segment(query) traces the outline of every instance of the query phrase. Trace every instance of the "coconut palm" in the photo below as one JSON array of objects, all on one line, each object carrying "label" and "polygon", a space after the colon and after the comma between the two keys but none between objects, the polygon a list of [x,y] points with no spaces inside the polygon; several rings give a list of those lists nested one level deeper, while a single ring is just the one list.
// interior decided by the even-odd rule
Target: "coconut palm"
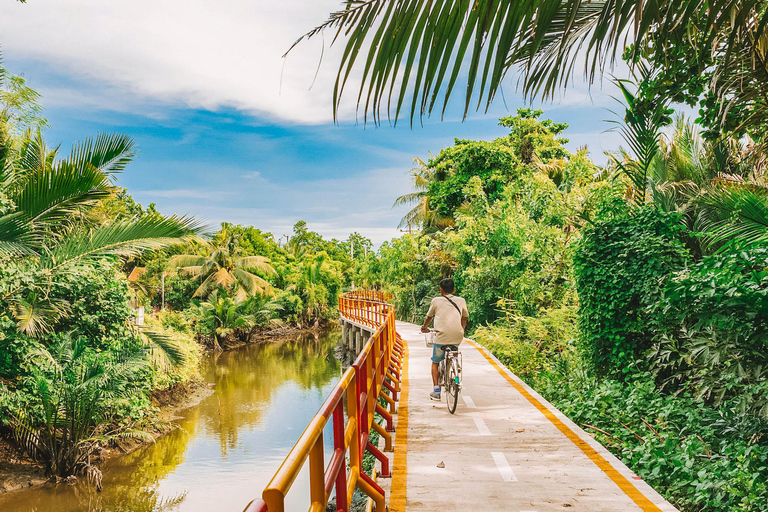
[{"label": "coconut palm", "polygon": [[149,216],[134,222],[125,221],[91,226],[86,219],[88,210],[99,202],[115,193],[114,178],[134,158],[135,142],[125,135],[101,134],[75,145],[67,158],[58,158],[59,148],[48,148],[39,131],[25,137],[17,147],[6,155],[4,168],[0,168],[0,193],[13,205],[0,215],[0,257],[32,256],[36,258],[42,268],[54,271],[76,261],[107,255],[134,256],[144,251],[167,247],[181,242],[199,231],[201,227],[192,218]]},{"label": "coconut palm", "polygon": [[[295,44],[329,29],[334,31],[333,42],[346,39],[333,94],[334,113],[338,114],[341,98],[354,68],[363,75],[356,101],[366,117],[378,123],[383,119],[382,110],[397,120],[404,106],[410,110],[411,121],[437,110],[444,114],[450,97],[457,88],[464,92],[464,114],[471,108],[489,107],[507,74],[513,67],[522,70],[522,88],[527,97],[549,97],[570,83],[579,56],[585,56],[584,71],[591,82],[632,42],[652,43],[654,52],[673,53],[678,40],[695,41],[703,56],[716,43],[727,46],[735,41],[742,42],[753,55],[754,49],[763,47],[765,0],[695,0],[683,1],[535,0],[528,2],[509,0],[443,0],[349,0],[324,23],[298,40]],[[640,55],[645,46],[633,46],[634,55]]]},{"label": "coconut palm", "polygon": [[171,256],[167,267],[180,269],[182,273],[202,280],[201,284],[194,293],[195,297],[207,297],[221,287],[234,295],[241,300],[246,296],[257,294],[272,295],[274,291],[271,284],[254,272],[258,272],[267,275],[277,275],[268,258],[261,256],[239,256],[237,237],[230,232],[223,238],[223,242],[215,246],[207,246],[208,253],[204,255],[187,254]]},{"label": "coconut palm", "polygon": [[635,156],[624,151],[610,155],[617,169],[625,173],[632,183],[631,197],[639,203],[652,201],[665,210],[679,212],[689,232],[702,234],[687,240],[689,247],[699,254],[720,250],[731,244],[752,245],[765,243],[768,239],[768,188],[765,182],[765,166],[762,157],[754,157],[762,154],[762,147],[735,139],[705,140],[695,125],[683,116],[678,117],[671,133],[666,135],[662,133],[666,108],[663,104],[653,106],[650,114],[642,112],[642,107],[637,108],[635,96],[621,83],[627,105],[622,134]]},{"label": "coconut palm", "polygon": [[453,219],[441,216],[438,212],[430,207],[429,196],[429,187],[434,178],[434,172],[420,158],[413,158],[418,167],[411,169],[412,180],[416,191],[398,197],[395,201],[393,207],[405,205],[414,205],[412,209],[404,215],[397,228],[406,228],[410,231],[413,227],[425,229],[440,229],[453,225]]},{"label": "coconut palm", "polygon": [[238,331],[249,331],[254,325],[256,321],[253,315],[242,314],[241,308],[242,302],[226,295],[226,293],[219,293],[219,290],[214,290],[209,296],[207,301],[201,302],[200,306],[202,311],[202,315],[201,319],[212,323],[212,332],[214,343],[214,347],[217,351],[221,351],[221,343]]}]

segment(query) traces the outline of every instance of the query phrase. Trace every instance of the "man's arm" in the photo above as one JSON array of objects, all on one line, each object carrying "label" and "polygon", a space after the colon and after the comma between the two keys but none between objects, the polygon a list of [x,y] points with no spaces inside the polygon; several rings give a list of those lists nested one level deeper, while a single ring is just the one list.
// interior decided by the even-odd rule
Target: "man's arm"
[{"label": "man's arm", "polygon": [[433,316],[427,316],[422,326],[421,327],[421,332],[425,333],[429,332],[429,325],[432,321],[433,320]]},{"label": "man's arm", "polygon": [[466,330],[467,322],[467,317],[462,317],[461,320],[462,329],[465,330]]}]

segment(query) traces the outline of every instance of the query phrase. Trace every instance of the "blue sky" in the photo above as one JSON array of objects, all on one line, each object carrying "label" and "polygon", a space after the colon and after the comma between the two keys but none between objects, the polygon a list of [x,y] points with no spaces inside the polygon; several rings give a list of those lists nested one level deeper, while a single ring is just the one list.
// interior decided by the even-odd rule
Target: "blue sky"
[{"label": "blue sky", "polygon": [[[344,103],[339,125],[332,124],[331,93],[338,48],[325,49],[324,63],[314,78],[323,42],[311,41],[285,59],[280,58],[297,36],[321,21],[340,4],[340,0],[298,0],[274,3],[260,0],[231,0],[227,2],[166,0],[161,3],[145,0],[32,0],[27,4],[4,2],[0,8],[0,46],[6,68],[22,76],[43,94],[49,141],[68,147],[72,142],[101,131],[126,133],[136,139],[141,153],[119,180],[142,205],[154,202],[163,213],[192,214],[214,224],[227,221],[253,225],[281,236],[300,218],[324,235],[343,239],[356,230],[379,243],[398,234],[396,226],[405,209],[391,209],[394,198],[410,190],[408,173],[414,157],[425,159],[458,138],[489,139],[506,134],[496,120],[509,113],[499,100],[488,115],[475,113],[462,124],[458,108],[450,108],[445,121],[431,120],[411,130],[406,124],[376,128],[356,123],[353,103]],[[618,134],[607,133],[613,90],[609,84],[589,89],[579,81],[555,103],[541,106],[549,118],[572,125],[567,134],[571,149],[587,144],[595,161],[604,162],[603,151],[618,146]],[[511,77],[504,93],[510,111],[523,105]]]}]

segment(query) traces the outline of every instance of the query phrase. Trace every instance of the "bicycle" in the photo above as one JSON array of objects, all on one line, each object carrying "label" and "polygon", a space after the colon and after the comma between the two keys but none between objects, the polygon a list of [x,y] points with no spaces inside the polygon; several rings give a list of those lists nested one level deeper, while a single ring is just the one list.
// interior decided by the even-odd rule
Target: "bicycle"
[{"label": "bicycle", "polygon": [[[440,363],[438,369],[439,373],[438,380],[444,390],[448,409],[451,414],[455,413],[461,388],[462,376],[461,370],[462,366],[462,356],[456,345],[444,345],[443,348],[445,355],[444,359]],[[425,340],[428,348],[434,345],[435,332],[432,329],[429,333],[425,333]]]}]

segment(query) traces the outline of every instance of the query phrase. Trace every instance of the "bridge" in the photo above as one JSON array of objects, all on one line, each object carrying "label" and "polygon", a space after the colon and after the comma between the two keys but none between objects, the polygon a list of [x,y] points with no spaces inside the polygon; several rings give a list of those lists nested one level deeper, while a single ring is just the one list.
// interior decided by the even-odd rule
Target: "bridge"
[{"label": "bridge", "polygon": [[[331,500],[338,511],[351,511],[356,488],[367,498],[366,510],[405,512],[454,510],[536,512],[560,511],[585,512],[675,512],[675,508],[601,445],[507,369],[493,355],[470,340],[462,344],[463,366],[462,400],[454,416],[448,413],[445,403],[428,400],[432,385],[429,369],[431,353],[417,325],[397,321],[390,296],[376,291],[353,291],[338,298],[343,345],[353,360],[261,495],[247,506],[244,512],[284,512],[286,496],[303,467],[309,471],[310,512],[323,512]],[[333,446],[327,461],[323,440],[326,429],[332,432]],[[375,468],[365,468],[364,454],[372,454]],[[378,444],[371,443],[371,433],[378,433]]]}]

